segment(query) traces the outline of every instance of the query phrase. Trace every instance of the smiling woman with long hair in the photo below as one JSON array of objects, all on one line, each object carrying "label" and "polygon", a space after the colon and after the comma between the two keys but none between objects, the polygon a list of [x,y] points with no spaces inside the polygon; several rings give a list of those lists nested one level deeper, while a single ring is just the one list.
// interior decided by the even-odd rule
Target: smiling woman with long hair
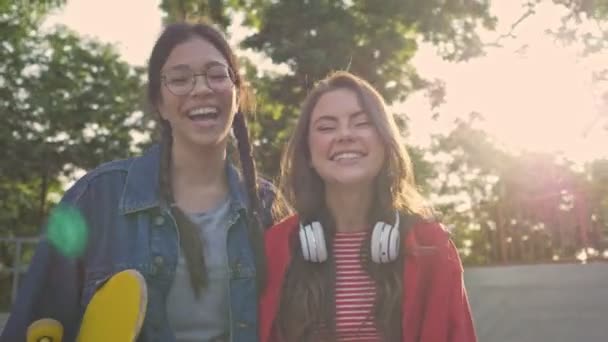
[{"label": "smiling woman with long hair", "polygon": [[462,277],[462,266],[456,250],[444,228],[434,220],[428,205],[416,188],[411,162],[397,129],[394,119],[387,111],[382,97],[364,80],[345,72],[339,72],[318,83],[306,99],[293,135],[283,159],[282,189],[298,213],[268,230],[265,237],[266,258],[268,262],[267,284],[260,302],[260,335],[263,342],[290,341],[472,341],[476,339]]}]

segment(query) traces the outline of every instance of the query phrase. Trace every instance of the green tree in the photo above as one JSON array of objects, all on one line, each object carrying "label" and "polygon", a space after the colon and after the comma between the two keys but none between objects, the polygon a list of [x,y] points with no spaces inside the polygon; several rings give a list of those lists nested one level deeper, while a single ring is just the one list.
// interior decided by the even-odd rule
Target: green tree
[{"label": "green tree", "polygon": [[593,230],[590,237],[592,246],[597,250],[601,252],[608,251],[608,159],[594,161],[586,165],[586,179],[588,183],[586,192],[588,195],[592,217]]},{"label": "green tree", "polygon": [[[88,170],[105,161],[131,155],[133,146],[131,131],[142,128],[141,115],[134,115],[141,107],[142,70],[136,69],[121,61],[118,54],[111,46],[82,38],[64,27],[57,27],[45,33],[39,29],[46,14],[62,5],[64,1],[0,1],[0,142],[3,152],[0,167],[0,237],[37,235],[49,208],[59,197],[66,179],[76,170]],[[11,265],[14,252],[11,245],[0,245],[0,264]],[[11,292],[2,290],[3,295]]]},{"label": "green tree", "polygon": [[608,192],[605,184],[608,174],[605,160],[594,161],[582,169],[569,161],[554,155],[522,151],[517,154],[504,151],[497,147],[487,133],[475,127],[479,114],[473,114],[468,121],[459,121],[454,129],[447,135],[434,137],[430,158],[437,176],[430,182],[432,198],[443,219],[452,229],[453,237],[462,253],[464,262],[468,264],[481,264],[509,262],[549,262],[555,258],[573,260],[583,247],[593,247],[598,253],[592,256],[601,255],[608,247],[606,218]]},{"label": "green tree", "polygon": [[[284,74],[269,74],[252,79],[259,98],[258,119],[263,130],[255,130],[261,150],[264,154],[262,167],[265,173],[271,175],[276,174],[280,152],[301,102],[314,83],[334,70],[349,70],[369,81],[379,90],[389,104],[404,100],[408,94],[430,84],[408,63],[416,51],[420,39],[433,42],[444,57],[454,60],[463,60],[480,54],[480,40],[475,31],[479,27],[493,28],[495,20],[488,12],[487,1],[472,2],[452,1],[445,2],[427,1],[385,1],[381,4],[368,1],[257,1],[245,1],[246,25],[254,29],[254,33],[244,40],[243,47],[264,53],[276,64],[286,65],[290,71]],[[284,129],[265,129],[278,126]]]},{"label": "green tree", "polygon": [[235,13],[245,14],[244,27],[254,32],[243,41],[242,48],[252,50],[270,58],[274,64],[288,66],[288,73],[264,72],[251,61],[245,68],[257,97],[257,123],[252,125],[257,147],[257,159],[263,173],[269,176],[277,175],[281,152],[297,114],[298,107],[312,85],[333,70],[347,69],[369,80],[390,103],[405,99],[409,93],[428,84],[408,63],[416,51],[419,38],[435,43],[442,55],[453,60],[463,60],[480,54],[481,43],[475,30],[480,27],[493,28],[496,20],[488,13],[489,1],[430,1],[426,0],[410,1],[392,0],[379,3],[360,0],[351,1],[295,0],[286,1],[252,0],[227,1],[219,5],[217,1],[164,0],[159,7],[166,13],[168,21],[210,18],[226,29]]},{"label": "green tree", "polygon": [[227,12],[230,7],[235,6],[234,1],[230,1],[231,4],[225,5],[226,1],[218,0],[162,0],[159,6],[165,14],[164,20],[166,23],[181,22],[193,22],[208,21],[213,22],[219,25],[223,28],[227,28],[230,23],[230,18]]}]

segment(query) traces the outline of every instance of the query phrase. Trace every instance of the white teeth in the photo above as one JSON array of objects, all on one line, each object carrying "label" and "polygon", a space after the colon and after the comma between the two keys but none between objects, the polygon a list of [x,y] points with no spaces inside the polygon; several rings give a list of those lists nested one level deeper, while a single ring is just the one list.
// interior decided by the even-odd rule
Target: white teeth
[{"label": "white teeth", "polygon": [[341,160],[354,159],[362,157],[363,155],[362,153],[354,152],[344,152],[336,154],[332,158],[332,160],[338,161]]},{"label": "white teeth", "polygon": [[215,114],[217,113],[217,109],[213,107],[201,107],[190,110],[188,113],[189,116],[198,115]]}]

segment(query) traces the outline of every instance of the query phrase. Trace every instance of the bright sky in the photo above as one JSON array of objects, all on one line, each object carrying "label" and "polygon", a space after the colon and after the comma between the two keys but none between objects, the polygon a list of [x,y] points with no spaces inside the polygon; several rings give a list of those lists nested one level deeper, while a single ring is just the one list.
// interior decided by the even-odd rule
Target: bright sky
[{"label": "bright sky", "polygon": [[[546,4],[539,7],[536,14],[528,18],[513,32],[518,38],[503,40],[504,48],[490,48],[487,56],[464,63],[447,63],[436,56],[433,47],[423,45],[413,62],[423,77],[443,79],[447,86],[447,102],[439,110],[442,116],[438,121],[431,120],[432,112],[423,93],[413,95],[404,105],[411,119],[411,142],[422,145],[427,144],[431,133],[446,132],[456,117],[465,117],[474,110],[484,115],[485,120],[481,125],[500,143],[512,150],[524,149],[547,152],[560,152],[568,158],[580,163],[598,157],[608,157],[608,132],[602,128],[608,124],[608,115],[599,115],[608,112],[606,104],[600,104],[599,94],[608,88],[607,84],[595,85],[591,82],[592,71],[605,67],[608,57],[606,53],[583,59],[579,56],[580,46],[562,47],[543,32],[549,28],[557,28],[562,13],[556,5]],[[161,16],[157,1],[145,0],[104,0],[69,0],[64,10],[51,18],[48,23],[62,23],[85,35],[116,44],[124,59],[134,65],[144,65],[153,44],[161,29]],[[511,25],[525,12],[521,1],[495,1],[492,11],[499,17],[499,29],[483,35],[489,42],[509,30]],[[594,26],[586,24],[585,28],[593,30]]]},{"label": "bright sky", "polygon": [[[480,125],[506,147],[513,150],[522,149],[546,152],[561,152],[566,157],[580,163],[598,157],[608,157],[608,131],[602,128],[608,123],[608,108],[600,103],[600,92],[608,90],[607,84],[591,84],[592,71],[607,67],[608,56],[605,52],[588,58],[581,58],[579,53],[583,47],[579,45],[564,47],[553,41],[545,32],[548,28],[556,29],[564,12],[557,6],[547,3],[538,7],[536,14],[526,19],[514,32],[516,39],[503,39],[504,48],[490,48],[486,57],[476,59],[466,63],[455,64],[442,61],[431,48],[422,48],[413,61],[420,73],[426,77],[444,79],[447,85],[447,103],[438,111],[444,116],[439,123],[433,121],[424,94],[418,94],[409,99],[405,106],[412,120],[412,139],[420,143],[427,142],[430,132],[445,132],[454,120],[475,110],[485,116],[485,121]],[[525,11],[517,1],[496,1],[492,11],[499,17],[498,31],[487,34],[487,41],[493,41],[498,36],[509,31],[511,26]],[[592,24],[584,27],[592,30]]]},{"label": "bright sky", "polygon": [[46,25],[61,24],[65,25],[85,36],[96,38],[102,41],[115,44],[125,60],[133,65],[144,65],[151,51],[153,45],[161,30],[161,12],[158,8],[159,1],[153,0],[106,0],[102,1],[94,0],[68,0],[62,10],[49,18]]}]

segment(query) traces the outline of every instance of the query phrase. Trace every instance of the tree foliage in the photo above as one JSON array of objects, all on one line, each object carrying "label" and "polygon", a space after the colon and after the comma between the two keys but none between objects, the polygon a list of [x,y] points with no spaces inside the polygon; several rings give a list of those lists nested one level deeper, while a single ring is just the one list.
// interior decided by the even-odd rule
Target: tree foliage
[{"label": "tree foliage", "polygon": [[[205,21],[215,23],[225,29],[230,23],[230,18],[227,12],[231,5],[225,5],[226,1],[218,0],[208,0],[204,1],[194,0],[162,0],[159,6],[165,14],[164,20],[166,23],[181,22],[194,22]],[[228,3],[232,3],[235,1],[228,1]]]},{"label": "tree foliage", "polygon": [[[139,116],[133,114],[141,108],[142,70],[134,68],[122,61],[112,46],[80,37],[65,27],[57,27],[44,32],[40,27],[47,14],[62,5],[64,1],[4,1],[0,2],[0,143],[3,152],[0,167],[0,237],[37,235],[50,205],[58,200],[68,176],[78,170],[88,170],[103,162],[128,156],[133,146],[131,132],[142,128]],[[11,265],[14,257],[14,245],[0,245],[0,264]],[[11,292],[2,290],[3,295]]]},{"label": "tree foliage", "polygon": [[139,128],[139,122],[131,116],[140,108],[141,70],[135,69],[120,60],[118,54],[111,46],[83,39],[66,28],[59,27],[49,32],[42,32],[38,28],[45,14],[62,3],[58,1],[14,2],[0,5],[0,58],[3,62],[0,68],[0,109],[2,120],[0,127],[0,144],[3,148],[3,162],[0,166],[0,225],[10,233],[19,228],[22,234],[35,232],[45,214],[49,193],[60,190],[60,178],[78,169],[90,169],[104,161],[128,155],[131,148],[131,130]]}]

